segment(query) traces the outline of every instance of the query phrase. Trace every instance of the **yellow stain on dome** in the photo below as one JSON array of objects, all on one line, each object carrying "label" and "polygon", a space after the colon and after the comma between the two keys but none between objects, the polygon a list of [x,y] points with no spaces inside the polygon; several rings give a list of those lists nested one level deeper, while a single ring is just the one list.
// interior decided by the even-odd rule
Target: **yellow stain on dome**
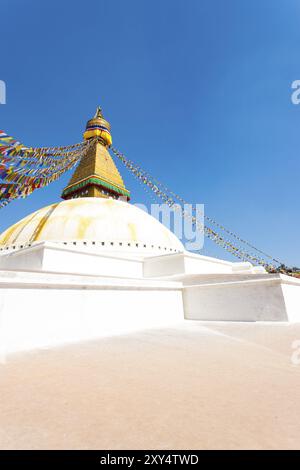
[{"label": "yellow stain on dome", "polygon": [[[35,213],[32,214],[32,217],[28,216],[29,217],[29,220],[27,220],[28,218],[26,218],[25,223],[21,223],[22,221],[19,223],[20,227],[20,230],[15,229],[15,233],[11,241],[12,245],[13,244],[17,241],[18,238],[26,227],[27,226],[30,224],[37,215],[36,211]],[[18,228],[17,226],[16,228]]]},{"label": "yellow stain on dome", "polygon": [[136,225],[132,223],[128,223],[128,227],[130,232],[130,236],[131,240],[136,242],[137,240],[137,236]]},{"label": "yellow stain on dome", "polygon": [[1,237],[0,241],[0,245],[2,245],[4,246],[8,244],[10,240],[10,239],[15,233],[20,226],[22,226],[21,227],[25,225],[24,222],[21,221],[13,225],[4,232],[4,236]]},{"label": "yellow stain on dome", "polygon": [[106,199],[105,200],[105,205],[111,206],[114,205],[114,200],[109,198],[108,198]]},{"label": "yellow stain on dome", "polygon": [[56,203],[56,204],[51,205],[46,213],[41,219],[37,225],[29,241],[32,242],[37,241],[40,239],[42,232],[46,225],[49,219],[52,215],[54,211],[59,204],[60,203]]},{"label": "yellow stain on dome", "polygon": [[70,205],[72,209],[72,207],[76,207],[85,205],[89,204],[90,201],[87,201],[87,198],[75,198],[73,199],[68,200],[69,205]]},{"label": "yellow stain on dome", "polygon": [[83,240],[87,237],[86,236],[87,231],[93,220],[91,217],[79,217],[79,220],[77,232],[77,238],[81,240]]}]

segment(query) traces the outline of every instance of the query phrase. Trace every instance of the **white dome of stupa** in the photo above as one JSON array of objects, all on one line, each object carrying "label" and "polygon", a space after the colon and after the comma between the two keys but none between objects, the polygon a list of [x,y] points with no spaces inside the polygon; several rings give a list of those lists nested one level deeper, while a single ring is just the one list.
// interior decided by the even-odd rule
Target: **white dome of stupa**
[{"label": "white dome of stupa", "polygon": [[83,197],[63,201],[43,208],[29,215],[9,228],[0,235],[0,250],[17,249],[32,245],[38,242],[47,241],[66,245],[94,247],[112,251],[127,251],[139,253],[158,254],[180,252],[185,249],[179,239],[168,229],[156,219],[141,209],[123,201],[109,198]]}]

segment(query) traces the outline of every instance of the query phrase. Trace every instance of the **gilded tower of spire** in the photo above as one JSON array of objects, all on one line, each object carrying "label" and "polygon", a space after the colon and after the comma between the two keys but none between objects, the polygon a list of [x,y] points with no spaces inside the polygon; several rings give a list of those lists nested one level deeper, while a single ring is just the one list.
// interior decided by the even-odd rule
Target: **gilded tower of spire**
[{"label": "gilded tower of spire", "polygon": [[108,147],[112,144],[112,139],[110,131],[110,124],[104,118],[100,107],[98,107],[93,118],[88,121],[84,135],[84,140],[95,139],[95,141],[89,149],[87,153],[81,160],[68,184],[64,189],[62,195],[62,199],[69,199],[81,197],[95,197],[106,198],[111,197],[115,199],[122,197],[130,200],[130,194],[125,186],[122,178],[111,156],[108,151]]}]

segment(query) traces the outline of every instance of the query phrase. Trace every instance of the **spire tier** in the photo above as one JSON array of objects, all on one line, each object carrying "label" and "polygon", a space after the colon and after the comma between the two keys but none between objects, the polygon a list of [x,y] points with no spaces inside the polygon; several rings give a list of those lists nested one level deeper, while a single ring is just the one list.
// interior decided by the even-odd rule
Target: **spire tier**
[{"label": "spire tier", "polygon": [[130,200],[130,193],[125,186],[122,178],[107,148],[111,145],[112,141],[110,131],[110,125],[103,117],[101,109],[97,108],[95,116],[88,121],[84,135],[85,140],[95,139],[94,145],[92,144],[87,153],[81,160],[72,177],[62,194],[62,199],[68,199],[82,197],[98,197],[107,198],[111,197],[115,199],[124,198]]}]

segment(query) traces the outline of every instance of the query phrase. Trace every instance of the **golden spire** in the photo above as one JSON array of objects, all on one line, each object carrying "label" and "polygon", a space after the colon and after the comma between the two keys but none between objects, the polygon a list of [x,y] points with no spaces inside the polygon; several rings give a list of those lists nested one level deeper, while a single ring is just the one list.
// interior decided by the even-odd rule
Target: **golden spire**
[{"label": "golden spire", "polygon": [[109,146],[112,144],[112,140],[110,132],[110,126],[109,122],[104,119],[101,108],[97,107],[94,117],[87,122],[86,129],[84,133],[84,139],[87,140],[96,136],[100,138],[103,144]]},{"label": "golden spire", "polygon": [[112,143],[112,138],[110,132],[110,123],[104,119],[101,108],[98,106],[94,117],[87,122],[86,129],[83,135],[86,140],[94,138],[95,142],[89,149],[87,153],[81,160],[66,188],[63,190],[62,199],[68,199],[82,197],[99,197],[106,198],[111,197],[117,199],[121,197],[130,200],[130,194],[125,186],[122,178],[112,158],[107,149]]}]

